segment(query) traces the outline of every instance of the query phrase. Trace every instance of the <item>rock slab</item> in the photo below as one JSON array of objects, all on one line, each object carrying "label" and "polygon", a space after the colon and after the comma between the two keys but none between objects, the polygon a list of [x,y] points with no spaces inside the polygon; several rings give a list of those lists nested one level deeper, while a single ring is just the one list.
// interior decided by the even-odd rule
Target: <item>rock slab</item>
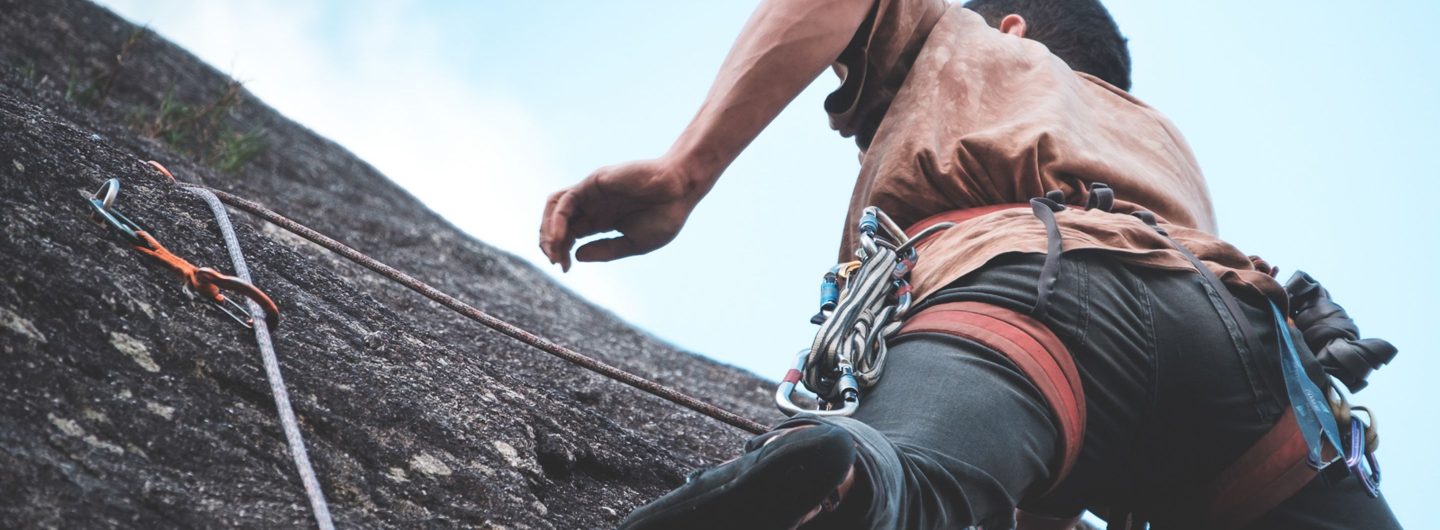
[{"label": "rock slab", "polygon": [[[123,245],[116,235],[88,221],[86,196],[108,177],[124,181],[118,205],[177,253],[200,265],[230,269],[215,223],[203,203],[150,170],[143,160],[160,160],[181,178],[257,200],[522,327],[764,422],[778,419],[766,403],[769,381],[667,346],[558,286],[533,267],[458,231],[353,154],[277,114],[222,74],[160,37],[86,1],[0,1],[0,294],[0,528],[310,527],[314,523],[278,424],[259,356],[249,331],[183,292],[178,277]],[[632,507],[678,484],[689,470],[731,456],[745,434],[564,363],[470,322],[404,289],[242,213],[231,211],[255,279],[283,308],[276,344],[295,410],[338,527],[611,528]]]}]

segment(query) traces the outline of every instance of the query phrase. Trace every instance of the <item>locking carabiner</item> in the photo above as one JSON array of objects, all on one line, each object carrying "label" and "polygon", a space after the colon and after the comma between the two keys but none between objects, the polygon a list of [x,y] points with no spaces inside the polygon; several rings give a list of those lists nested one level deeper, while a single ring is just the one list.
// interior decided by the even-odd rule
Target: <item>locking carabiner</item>
[{"label": "locking carabiner", "polygon": [[842,360],[838,366],[841,374],[837,386],[840,398],[838,402],[820,401],[831,408],[812,410],[795,403],[792,397],[797,391],[801,391],[800,383],[810,351],[806,349],[797,354],[795,365],[786,374],[775,393],[774,400],[778,408],[789,417],[802,413],[818,416],[850,416],[858,409],[860,402],[859,386],[850,363]]}]

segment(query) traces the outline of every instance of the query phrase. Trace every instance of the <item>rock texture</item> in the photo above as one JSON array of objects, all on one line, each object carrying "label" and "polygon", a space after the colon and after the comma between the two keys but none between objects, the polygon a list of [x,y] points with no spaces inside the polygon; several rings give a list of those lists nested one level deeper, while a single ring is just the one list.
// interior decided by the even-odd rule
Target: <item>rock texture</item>
[{"label": "rock texture", "polygon": [[[125,247],[115,235],[87,221],[86,195],[111,176],[125,183],[117,206],[196,264],[230,268],[211,215],[199,200],[162,179],[141,161],[159,159],[180,177],[256,199],[511,322],[765,422],[777,419],[767,405],[768,381],[673,349],[559,287],[534,268],[457,231],[354,155],[279,115],[192,55],[92,4],[72,0],[0,1],[0,359],[0,527],[306,527],[314,524],[281,434],[257,350],[247,330],[184,293],[173,274]],[[259,221],[231,211],[257,283],[274,297],[285,313],[275,342],[303,433],[339,527],[610,528],[633,506],[679,483],[687,471],[733,454],[744,433],[578,369],[469,322],[406,290]]]}]

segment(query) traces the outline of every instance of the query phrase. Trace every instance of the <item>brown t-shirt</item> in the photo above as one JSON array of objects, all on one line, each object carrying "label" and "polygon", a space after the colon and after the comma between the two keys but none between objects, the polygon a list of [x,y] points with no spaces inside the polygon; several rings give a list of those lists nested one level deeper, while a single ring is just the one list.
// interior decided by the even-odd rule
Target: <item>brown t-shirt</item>
[{"label": "brown t-shirt", "polygon": [[[1266,295],[1283,304],[1282,290],[1274,280],[1254,268],[1246,255],[1215,237],[1216,225],[1206,184],[1194,157],[1179,131],[1163,115],[1127,93],[1091,75],[1075,72],[1038,42],[1001,33],[972,11],[937,0],[880,0],[834,68],[843,84],[825,100],[833,128],[856,139],[864,151],[842,242],[841,261],[852,259],[859,211],[869,205],[878,206],[904,227],[937,213],[989,205],[1023,203],[1050,190],[1062,190],[1069,204],[1085,204],[1089,183],[1106,183],[1116,192],[1116,212],[1152,211],[1167,231],[1199,257],[1233,289]],[[993,213],[960,224],[928,242],[910,278],[920,299],[1007,252],[1045,253],[1046,227],[1026,207]],[[1166,239],[1134,216],[1072,210],[1057,214],[1065,251],[1092,249],[1108,250],[1129,263],[1188,271],[1191,265]]]}]

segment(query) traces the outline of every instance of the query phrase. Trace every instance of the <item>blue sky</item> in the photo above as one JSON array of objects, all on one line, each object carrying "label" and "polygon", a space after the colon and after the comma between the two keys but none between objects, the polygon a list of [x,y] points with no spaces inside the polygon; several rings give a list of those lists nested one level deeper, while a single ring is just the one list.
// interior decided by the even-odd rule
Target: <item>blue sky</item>
[{"label": "blue sky", "polygon": [[[501,2],[113,0],[103,2],[128,18],[152,28],[233,75],[276,109],[350,148],[468,232],[538,264],[545,263],[534,242],[544,196],[601,166],[661,154],[694,112],[753,2]],[[1440,3],[1395,1],[1380,9],[1335,1],[1106,2],[1131,41],[1136,95],[1168,114],[1188,137],[1209,179],[1224,238],[1290,271],[1301,268],[1321,279],[1358,319],[1366,334],[1395,341],[1402,353],[1356,400],[1375,406],[1383,421],[1386,494],[1407,527],[1440,527],[1423,480],[1440,476],[1440,460],[1429,453],[1440,432],[1426,375],[1440,373],[1427,301],[1440,300],[1440,288],[1426,275],[1435,269],[1440,226],[1433,216],[1434,153],[1440,152],[1440,39],[1429,25],[1440,18]],[[830,131],[819,102],[836,83],[826,75],[806,92],[737,161],[675,242],[651,255],[609,264],[583,265],[556,279],[657,336],[699,353],[775,378],[810,338],[817,280],[832,260],[857,163],[854,145]]]}]

